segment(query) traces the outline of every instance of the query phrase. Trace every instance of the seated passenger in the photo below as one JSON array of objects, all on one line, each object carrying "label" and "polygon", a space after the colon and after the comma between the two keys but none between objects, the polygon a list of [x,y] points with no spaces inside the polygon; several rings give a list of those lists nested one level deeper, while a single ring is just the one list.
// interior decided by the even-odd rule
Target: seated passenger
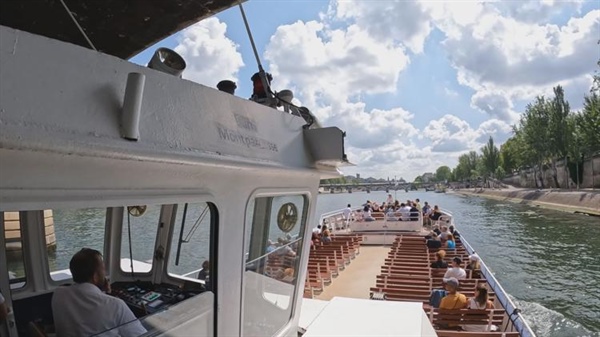
[{"label": "seated passenger", "polygon": [[330,243],[331,241],[330,232],[327,226],[323,226],[323,230],[321,234],[321,239],[323,243]]},{"label": "seated passenger", "polygon": [[376,219],[372,217],[371,213],[371,209],[369,208],[368,208],[364,211],[363,212],[363,217],[364,221],[375,221]]},{"label": "seated passenger", "polygon": [[401,205],[400,203],[400,208],[399,210],[401,214],[401,221],[409,221],[410,219],[410,206],[408,206],[404,203],[402,203]]},{"label": "seated passenger", "polygon": [[447,263],[443,261],[444,258],[446,254],[447,253],[443,250],[439,250],[436,254],[436,261],[432,262],[430,265],[431,268],[437,268],[435,269],[442,268],[448,268],[448,267]]},{"label": "seated passenger", "polygon": [[138,336],[147,332],[123,300],[106,294],[102,291],[110,291],[110,286],[105,275],[105,268],[100,251],[87,248],[83,248],[72,257],[69,266],[75,284],[56,288],[52,300],[52,307],[56,332],[57,336],[66,337],[73,337],[90,336],[114,329],[114,335],[129,336]]},{"label": "seated passenger", "polygon": [[[488,299],[488,291],[486,287],[482,283],[476,287],[475,293],[475,297],[468,300],[467,309],[476,309],[480,310],[489,309],[493,309],[494,307],[493,303]],[[464,331],[482,332],[489,331],[487,325],[463,325],[462,327]]]},{"label": "seated passenger", "polygon": [[439,308],[442,309],[463,309],[467,307],[467,300],[464,294],[461,294],[457,291],[459,286],[459,282],[456,278],[452,278],[447,279],[445,287],[448,293],[441,301]]},{"label": "seated passenger", "polygon": [[440,248],[442,247],[442,243],[435,232],[432,232],[431,237],[431,239],[428,239],[426,243],[427,247],[430,248]]},{"label": "seated passenger", "polygon": [[413,204],[407,205],[410,207],[409,211],[410,217],[410,221],[418,221],[419,219],[419,215],[420,211],[415,207],[415,203],[411,203]]},{"label": "seated passenger", "polygon": [[199,273],[197,278],[200,280],[206,281],[206,280],[209,275],[209,262],[210,261],[206,260],[202,263],[202,268]]},{"label": "seated passenger", "polygon": [[434,221],[440,220],[438,219],[443,215],[439,209],[438,205],[435,205],[433,209],[433,212],[430,213],[429,218]]},{"label": "seated passenger", "polygon": [[440,238],[445,239],[447,240],[448,238],[449,237],[453,235],[448,231],[448,227],[442,225],[440,235],[439,233]]},{"label": "seated passenger", "polygon": [[465,279],[466,277],[466,271],[462,268],[460,266],[462,262],[462,261],[459,257],[455,257],[452,261],[452,267],[448,269],[443,278],[443,282],[448,282],[449,279],[454,278],[459,280],[461,279]]},{"label": "seated passenger", "polygon": [[448,235],[450,236],[447,236],[447,241],[446,246],[449,250],[453,250],[457,247],[456,246],[454,239],[452,235]]},{"label": "seated passenger", "polygon": [[474,278],[479,278],[480,274],[480,262],[479,257],[477,254],[473,254],[469,256],[469,261],[466,267],[467,270],[471,270],[471,277]]}]

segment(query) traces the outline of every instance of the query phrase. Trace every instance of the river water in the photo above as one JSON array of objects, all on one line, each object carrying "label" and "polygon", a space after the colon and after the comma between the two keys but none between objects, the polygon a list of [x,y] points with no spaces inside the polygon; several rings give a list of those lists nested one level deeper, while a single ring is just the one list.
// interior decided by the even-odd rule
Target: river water
[{"label": "river water", "polygon": [[[402,200],[419,198],[422,204],[426,201],[451,212],[461,233],[482,258],[504,288],[510,295],[538,336],[543,337],[569,337],[600,336],[600,239],[600,218],[562,212],[476,197],[464,197],[456,195],[417,191],[398,191],[395,198]],[[368,193],[326,194],[319,195],[317,214],[343,208],[349,203],[354,207],[362,205],[367,199],[381,203],[386,199],[387,194],[382,191]]]}]

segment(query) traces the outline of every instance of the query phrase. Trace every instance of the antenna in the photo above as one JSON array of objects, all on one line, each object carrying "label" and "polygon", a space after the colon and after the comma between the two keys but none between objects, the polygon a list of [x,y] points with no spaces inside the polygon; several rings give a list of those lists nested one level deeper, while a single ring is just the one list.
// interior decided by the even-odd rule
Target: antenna
[{"label": "antenna", "polygon": [[246,30],[248,34],[256,61],[258,66],[259,71],[259,75],[268,100],[271,101],[273,97],[272,93],[270,89],[266,74],[263,67],[258,54],[255,44],[248,22],[245,12],[241,2],[237,5],[239,6]]}]

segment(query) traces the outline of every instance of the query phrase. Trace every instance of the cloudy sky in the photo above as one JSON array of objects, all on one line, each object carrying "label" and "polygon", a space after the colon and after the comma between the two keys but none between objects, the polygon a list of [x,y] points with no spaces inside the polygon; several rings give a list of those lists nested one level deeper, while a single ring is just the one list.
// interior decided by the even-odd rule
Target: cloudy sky
[{"label": "cloudy sky", "polygon": [[[323,125],[339,127],[347,132],[347,153],[356,167],[343,169],[346,174],[359,173],[363,176],[412,178],[443,165],[454,167],[460,154],[480,148],[490,135],[500,144],[510,136],[511,127],[518,119],[526,104],[539,94],[550,95],[553,85],[562,84],[573,109],[581,109],[584,94],[588,92],[600,53],[600,0],[485,1],[331,0],[249,0],[244,6],[264,68],[274,75],[274,90],[292,89],[297,99],[317,115]],[[250,78],[257,67],[239,10],[234,7],[172,36],[133,58],[133,62],[146,64],[156,46],[174,47],[189,63],[183,77],[213,87],[222,79],[232,79],[238,83],[237,95],[249,98],[251,91]]]}]

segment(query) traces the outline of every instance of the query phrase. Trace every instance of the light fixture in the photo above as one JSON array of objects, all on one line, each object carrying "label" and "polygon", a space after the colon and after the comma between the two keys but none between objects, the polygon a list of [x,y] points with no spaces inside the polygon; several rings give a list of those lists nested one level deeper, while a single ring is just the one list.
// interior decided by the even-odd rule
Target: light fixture
[{"label": "light fixture", "polygon": [[167,48],[162,47],[156,50],[148,65],[149,68],[153,69],[176,76],[181,78],[182,74],[186,67],[186,62],[179,54],[172,50]]}]

